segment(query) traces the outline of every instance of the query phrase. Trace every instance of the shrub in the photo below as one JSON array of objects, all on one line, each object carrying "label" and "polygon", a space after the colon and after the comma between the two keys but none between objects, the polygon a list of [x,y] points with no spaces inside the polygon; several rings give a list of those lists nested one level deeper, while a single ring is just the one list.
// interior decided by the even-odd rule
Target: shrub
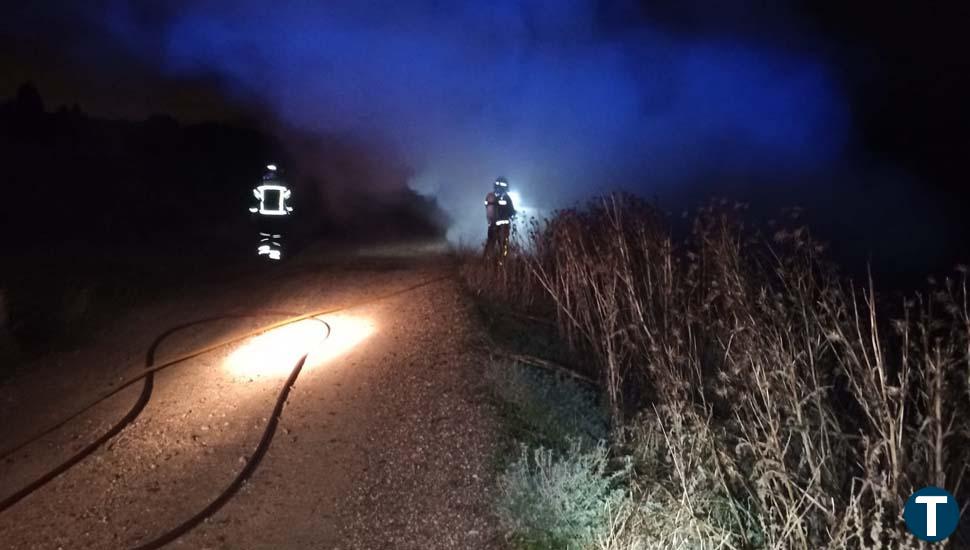
[{"label": "shrub", "polygon": [[520,455],[499,478],[499,490],[498,515],[503,528],[512,534],[517,543],[527,548],[572,549],[588,548],[609,529],[609,513],[621,506],[625,498],[625,491],[617,487],[617,482],[629,472],[624,468],[609,474],[608,452],[603,443],[586,449],[582,442],[574,441],[565,454],[543,447],[531,449],[523,444],[520,448]]}]

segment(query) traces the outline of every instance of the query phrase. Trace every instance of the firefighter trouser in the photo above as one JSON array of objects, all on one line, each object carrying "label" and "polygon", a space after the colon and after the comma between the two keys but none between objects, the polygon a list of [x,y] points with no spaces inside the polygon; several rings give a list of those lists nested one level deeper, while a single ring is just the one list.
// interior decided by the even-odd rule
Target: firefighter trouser
[{"label": "firefighter trouser", "polygon": [[509,222],[504,223],[498,222],[489,225],[486,245],[485,250],[485,256],[492,254],[504,255],[507,251],[508,242],[510,237],[510,232],[511,226]]}]

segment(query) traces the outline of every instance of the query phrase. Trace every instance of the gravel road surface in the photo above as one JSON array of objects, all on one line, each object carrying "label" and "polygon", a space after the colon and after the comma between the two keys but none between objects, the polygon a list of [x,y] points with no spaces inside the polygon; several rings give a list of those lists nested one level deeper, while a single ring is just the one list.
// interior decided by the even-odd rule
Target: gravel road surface
[{"label": "gravel road surface", "polygon": [[[241,491],[206,522],[169,545],[173,549],[373,549],[490,548],[502,546],[489,510],[494,473],[490,467],[497,424],[481,376],[480,330],[446,256],[415,247],[385,247],[336,258],[308,254],[275,270],[184,291],[177,299],[158,300],[123,314],[75,352],[51,354],[23,368],[0,388],[0,450],[10,447],[143,368],[145,351],[159,334],[171,327],[198,318],[259,308],[301,313],[354,304],[428,280],[445,277],[414,292],[324,316],[333,330],[328,339],[320,323],[301,323],[210,352],[158,374],[150,403],[136,420],[95,454],[0,515],[0,549],[127,548],[149,541],[199,511],[224,490],[254,450],[283,382],[297,358],[308,349],[311,354],[289,398],[270,450]],[[0,499],[8,496],[108,429],[125,414],[141,391],[137,383],[64,427],[0,463]],[[284,318],[270,317],[217,321],[175,333],[160,345],[158,362]]]}]

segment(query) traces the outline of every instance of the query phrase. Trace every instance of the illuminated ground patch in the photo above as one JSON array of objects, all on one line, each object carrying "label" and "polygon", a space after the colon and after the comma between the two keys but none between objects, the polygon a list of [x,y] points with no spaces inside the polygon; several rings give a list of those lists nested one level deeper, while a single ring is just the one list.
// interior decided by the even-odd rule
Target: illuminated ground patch
[{"label": "illuminated ground patch", "polygon": [[331,330],[328,338],[326,326],[317,321],[309,319],[281,327],[252,338],[231,353],[224,363],[225,368],[234,376],[245,378],[268,377],[286,377],[303,354],[309,353],[304,370],[324,364],[348,352],[376,331],[374,324],[368,319],[346,315],[329,315],[320,318],[328,323]]}]

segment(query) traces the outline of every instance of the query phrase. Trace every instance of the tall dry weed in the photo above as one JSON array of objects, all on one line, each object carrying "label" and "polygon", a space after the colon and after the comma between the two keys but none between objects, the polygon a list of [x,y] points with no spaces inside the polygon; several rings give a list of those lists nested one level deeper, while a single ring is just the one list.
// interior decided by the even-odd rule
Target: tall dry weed
[{"label": "tall dry weed", "polygon": [[[615,426],[628,437],[616,445],[657,450],[644,433],[664,433],[663,451],[650,472],[641,471],[645,496],[662,487],[714,533],[732,532],[732,546],[780,548],[898,548],[916,545],[901,523],[902,505],[913,491],[928,484],[944,487],[966,502],[966,469],[970,455],[970,318],[966,268],[899,305],[884,303],[871,279],[861,286],[845,280],[824,258],[824,248],[800,222],[800,211],[791,210],[762,230],[746,225],[746,205],[717,201],[699,210],[685,239],[673,240],[665,217],[649,203],[626,195],[612,195],[533,224],[512,260],[494,273],[472,268],[482,279],[473,283],[507,292],[508,299],[554,314],[564,341],[597,367]],[[732,514],[710,521],[712,510],[691,505],[703,491],[711,502],[731,502]],[[625,531],[643,523],[633,516],[622,521]],[[960,532],[952,539],[970,544]]]}]

